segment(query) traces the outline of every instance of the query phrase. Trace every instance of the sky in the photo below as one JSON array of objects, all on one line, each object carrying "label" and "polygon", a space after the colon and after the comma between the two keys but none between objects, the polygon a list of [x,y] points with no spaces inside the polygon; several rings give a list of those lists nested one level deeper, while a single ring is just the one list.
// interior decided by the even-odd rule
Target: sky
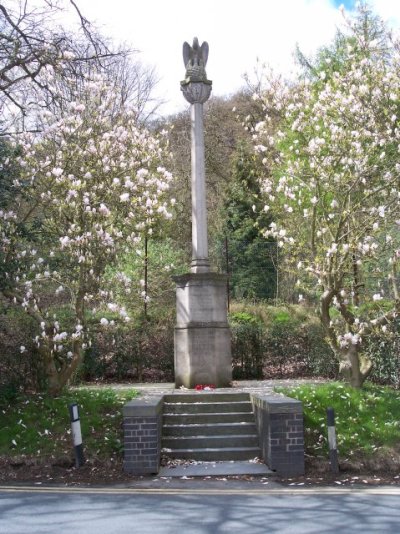
[{"label": "sky", "polygon": [[[213,94],[220,96],[233,94],[244,85],[244,73],[254,78],[257,62],[266,63],[276,71],[289,75],[293,70],[293,54],[297,42],[305,55],[312,55],[321,46],[330,42],[339,26],[343,24],[343,16],[338,7],[342,4],[349,15],[356,2],[349,0],[203,0],[193,2],[182,0],[77,0],[80,10],[91,22],[95,22],[103,34],[111,37],[115,43],[126,43],[139,52],[137,56],[143,63],[154,67],[160,80],[155,95],[166,101],[160,110],[163,115],[182,111],[188,106],[180,91],[180,82],[184,77],[185,71],[182,55],[183,41],[193,42],[193,37],[198,37],[200,42],[207,41],[210,49],[206,75],[213,81]],[[400,2],[396,0],[369,0],[373,10],[393,28],[400,28]]]}]

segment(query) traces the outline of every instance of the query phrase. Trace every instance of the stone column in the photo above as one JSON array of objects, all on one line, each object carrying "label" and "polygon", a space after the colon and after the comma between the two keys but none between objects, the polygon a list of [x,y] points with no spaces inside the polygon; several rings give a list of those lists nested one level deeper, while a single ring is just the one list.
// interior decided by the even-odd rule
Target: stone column
[{"label": "stone column", "polygon": [[211,272],[208,254],[208,243],[205,174],[203,112],[203,105],[211,94],[212,82],[207,79],[205,68],[208,56],[208,43],[203,43],[200,47],[196,37],[192,47],[186,42],[183,46],[183,53],[186,70],[185,80],[181,82],[181,89],[185,98],[191,105],[191,160],[192,182],[192,252],[191,273],[174,278],[177,285],[177,321],[175,329],[175,387],[185,386],[191,388],[199,384],[226,387],[231,383],[232,375],[230,330],[227,320],[227,308],[226,275]]},{"label": "stone column", "polygon": [[192,193],[192,253],[191,272],[195,273],[202,272],[206,272],[210,270],[210,266],[208,258],[207,215],[206,204],[205,169],[204,160],[204,146],[203,123],[203,103],[196,102],[191,105],[191,141]]},{"label": "stone column", "polygon": [[185,98],[191,105],[191,180],[192,202],[192,252],[191,273],[207,272],[211,269],[208,257],[208,243],[207,220],[205,175],[204,140],[203,113],[203,105],[210,96],[212,85],[212,81],[207,80],[203,81],[190,81],[181,83],[181,88]]}]

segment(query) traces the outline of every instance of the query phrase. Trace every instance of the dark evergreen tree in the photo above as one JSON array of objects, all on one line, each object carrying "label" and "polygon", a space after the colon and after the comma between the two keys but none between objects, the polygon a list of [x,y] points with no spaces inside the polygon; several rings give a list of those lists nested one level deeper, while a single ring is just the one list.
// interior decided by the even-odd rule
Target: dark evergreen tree
[{"label": "dark evergreen tree", "polygon": [[260,199],[260,188],[255,157],[243,146],[238,149],[238,154],[234,163],[233,178],[224,208],[226,221],[225,226],[226,251],[228,259],[231,293],[236,298],[247,298],[257,300],[274,298],[276,294],[276,243],[266,240],[260,233],[259,227],[264,228],[271,222],[268,213],[262,212],[262,205]]}]

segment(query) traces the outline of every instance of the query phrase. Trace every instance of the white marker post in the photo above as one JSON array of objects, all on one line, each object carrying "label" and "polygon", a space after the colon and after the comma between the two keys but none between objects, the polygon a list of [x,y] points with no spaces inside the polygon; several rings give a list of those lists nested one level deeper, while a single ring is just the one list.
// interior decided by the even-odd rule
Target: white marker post
[{"label": "white marker post", "polygon": [[329,407],[327,410],[327,421],[328,435],[329,455],[331,467],[333,473],[338,473],[339,469],[337,449],[337,445],[335,423],[335,414],[333,408]]},{"label": "white marker post", "polygon": [[77,468],[81,467],[85,462],[83,454],[83,450],[81,429],[78,405],[75,403],[69,405],[69,409],[74,448],[76,464]]}]

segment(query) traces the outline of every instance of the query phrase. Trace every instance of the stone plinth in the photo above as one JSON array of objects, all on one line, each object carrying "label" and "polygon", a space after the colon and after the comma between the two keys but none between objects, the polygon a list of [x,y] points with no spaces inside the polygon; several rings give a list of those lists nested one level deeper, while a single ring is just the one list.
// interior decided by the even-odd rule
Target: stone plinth
[{"label": "stone plinth", "polygon": [[188,388],[192,388],[199,384],[212,384],[218,387],[228,387],[232,379],[231,346],[231,338],[229,326],[227,320],[227,276],[222,274],[209,273],[191,273],[173,278],[177,285],[177,321],[175,329],[175,383],[176,387],[184,386]]}]

